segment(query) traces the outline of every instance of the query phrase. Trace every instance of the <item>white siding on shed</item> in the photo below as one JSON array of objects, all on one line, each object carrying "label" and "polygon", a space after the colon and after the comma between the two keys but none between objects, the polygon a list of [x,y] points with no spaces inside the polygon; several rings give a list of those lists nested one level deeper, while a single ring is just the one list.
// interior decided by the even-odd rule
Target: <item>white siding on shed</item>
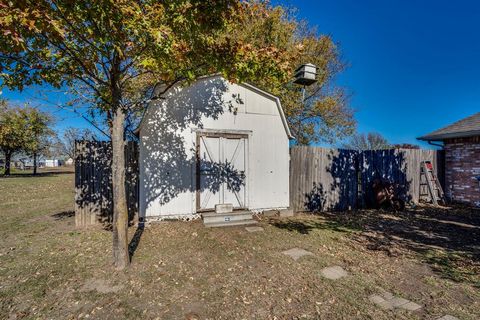
[{"label": "white siding on shed", "polygon": [[140,127],[140,217],[172,217],[189,216],[197,212],[196,147],[197,135],[204,133],[221,133],[246,135],[246,180],[245,203],[249,210],[262,210],[276,208],[285,208],[289,206],[289,132],[284,119],[278,99],[249,85],[230,83],[218,76],[202,78],[188,87],[176,86],[170,90],[165,99],[151,104],[145,115]]},{"label": "white siding on shed", "polygon": [[61,165],[61,161],[57,159],[46,159],[45,162],[45,167],[57,167]]}]

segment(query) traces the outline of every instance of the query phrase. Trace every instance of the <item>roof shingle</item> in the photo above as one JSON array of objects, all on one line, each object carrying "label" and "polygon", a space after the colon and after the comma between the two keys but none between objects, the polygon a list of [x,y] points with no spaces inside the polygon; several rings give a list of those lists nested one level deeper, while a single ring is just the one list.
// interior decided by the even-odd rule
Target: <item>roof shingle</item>
[{"label": "roof shingle", "polygon": [[451,138],[458,138],[476,136],[480,136],[480,111],[478,113],[458,121],[452,124],[445,127],[432,132],[424,136],[418,138],[419,140],[434,141],[439,141]]}]

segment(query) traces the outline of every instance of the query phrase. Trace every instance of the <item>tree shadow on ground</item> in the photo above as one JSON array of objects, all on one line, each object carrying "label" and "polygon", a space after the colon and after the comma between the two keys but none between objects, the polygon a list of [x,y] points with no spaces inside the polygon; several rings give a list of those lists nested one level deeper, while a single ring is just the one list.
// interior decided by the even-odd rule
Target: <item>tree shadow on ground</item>
[{"label": "tree shadow on ground", "polygon": [[316,217],[312,216],[311,218],[294,219],[282,220],[271,219],[269,223],[277,228],[286,230],[292,232],[297,232],[301,234],[308,234],[315,230],[330,230],[345,233],[349,233],[355,231],[360,231],[353,225],[349,225],[345,224],[332,220],[320,220]]},{"label": "tree shadow on ground", "polygon": [[45,177],[53,176],[54,177],[60,175],[68,174],[72,174],[74,173],[73,169],[72,171],[56,171],[40,172],[34,175],[33,173],[11,173],[10,175],[6,176],[2,174],[0,174],[0,179],[17,178],[26,178]]},{"label": "tree shadow on ground", "polygon": [[143,222],[139,222],[136,230],[129,244],[129,256],[131,262],[133,257],[133,256],[138,247],[139,244],[145,227]]},{"label": "tree shadow on ground", "polygon": [[75,212],[71,210],[67,211],[65,211],[53,214],[50,216],[56,220],[62,220],[70,218],[75,216]]},{"label": "tree shadow on ground", "polygon": [[457,207],[450,209],[428,207],[419,207],[401,212],[390,212],[375,210],[364,210],[353,213],[340,214],[326,213],[321,214],[326,220],[325,226],[344,227],[362,230],[362,232],[352,234],[352,239],[369,250],[382,251],[391,256],[413,253],[419,254],[422,260],[430,265],[432,269],[444,277],[457,282],[469,282],[480,287],[480,280],[478,276],[480,269],[480,210],[466,207]]},{"label": "tree shadow on ground", "polygon": [[394,212],[379,210],[363,210],[348,212],[323,212],[308,216],[301,216],[285,220],[272,219],[268,222],[274,226],[281,229],[302,234],[309,234],[316,230],[326,230],[345,233],[357,245],[372,251],[381,251],[390,256],[413,255],[429,265],[431,269],[442,277],[457,282],[469,283],[480,288],[480,210],[466,207],[438,208],[431,206],[423,206],[401,212]]}]

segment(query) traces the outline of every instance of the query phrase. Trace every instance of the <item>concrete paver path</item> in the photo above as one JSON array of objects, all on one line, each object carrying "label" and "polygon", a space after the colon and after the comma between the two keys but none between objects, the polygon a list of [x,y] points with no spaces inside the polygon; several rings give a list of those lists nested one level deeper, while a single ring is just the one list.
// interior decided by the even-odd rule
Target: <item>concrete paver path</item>
[{"label": "concrete paver path", "polygon": [[322,276],[328,279],[335,280],[342,278],[348,275],[348,272],[343,269],[342,267],[338,266],[331,266],[333,267],[328,267],[321,270],[321,272]]},{"label": "concrete paver path", "polygon": [[369,300],[377,305],[382,308],[391,310],[394,309],[402,309],[412,311],[421,310],[422,306],[411,301],[401,297],[397,297],[390,293],[386,291],[378,295],[374,294],[369,297]]},{"label": "concrete paver path", "polygon": [[314,254],[306,250],[299,248],[293,248],[282,252],[284,254],[291,257],[292,258],[296,261],[300,259],[301,257],[309,255],[313,255]]},{"label": "concrete paver path", "polygon": [[245,227],[245,230],[248,232],[256,232],[263,231],[265,230],[261,227],[257,226],[252,226],[250,227]]},{"label": "concrete paver path", "polygon": [[439,318],[436,320],[459,320],[459,318],[449,315],[445,315],[445,316]]}]

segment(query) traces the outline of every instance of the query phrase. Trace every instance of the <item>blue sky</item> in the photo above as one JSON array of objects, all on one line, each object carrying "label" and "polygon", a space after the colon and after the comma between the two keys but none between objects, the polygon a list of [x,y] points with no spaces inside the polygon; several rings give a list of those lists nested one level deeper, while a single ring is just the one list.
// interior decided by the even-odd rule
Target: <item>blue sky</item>
[{"label": "blue sky", "polygon": [[298,9],[298,17],[308,20],[311,25],[317,26],[320,33],[331,35],[339,44],[344,59],[350,66],[338,79],[338,83],[348,88],[353,95],[350,103],[357,111],[358,128],[360,132],[378,131],[394,143],[418,143],[415,138],[474,113],[480,111],[480,1],[470,0],[447,1],[443,0],[374,0],[290,1],[276,1]]},{"label": "blue sky", "polygon": [[[360,132],[377,131],[394,143],[418,143],[415,138],[474,113],[480,111],[480,1],[470,0],[447,1],[443,0],[368,0],[300,1],[282,0],[273,2],[298,8],[298,16],[307,20],[313,26],[317,26],[320,33],[330,34],[339,45],[344,59],[350,66],[338,79],[338,83],[348,88],[352,95],[351,104],[357,111],[358,128]],[[51,106],[51,112],[56,112],[58,130],[71,126],[85,127],[89,124],[71,112],[59,112]],[[21,93],[4,91],[3,96],[16,102],[32,99],[42,87]],[[48,94],[54,100],[62,101],[62,95]]]},{"label": "blue sky", "polygon": [[[17,91],[11,91],[7,89],[3,89],[1,97],[5,98],[14,105],[22,105],[27,104],[36,107],[51,114],[55,120],[55,130],[61,135],[66,127],[88,128],[96,130],[78,114],[67,108],[59,108],[58,105],[65,105],[66,102],[73,98],[70,96],[66,96],[65,91],[61,89],[56,89],[46,85],[44,86],[36,86],[28,87],[21,92]],[[101,136],[100,132],[97,133]]]}]

